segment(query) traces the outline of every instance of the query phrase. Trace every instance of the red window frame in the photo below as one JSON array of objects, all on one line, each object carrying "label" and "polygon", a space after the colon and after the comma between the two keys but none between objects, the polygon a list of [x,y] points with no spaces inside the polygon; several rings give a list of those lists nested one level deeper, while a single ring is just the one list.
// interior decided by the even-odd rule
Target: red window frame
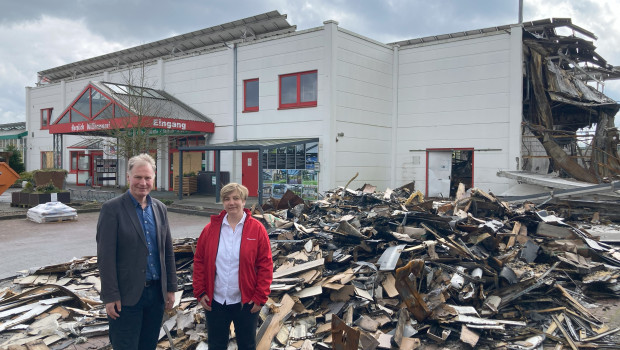
[{"label": "red window frame", "polygon": [[[70,157],[69,159],[70,163],[69,168],[70,166],[70,173],[77,173],[78,169],[78,164],[80,155],[84,155],[85,153],[85,151],[70,151]],[[76,163],[75,161],[75,166],[74,168],[73,160],[74,156],[75,156]]]},{"label": "red window frame", "polygon": [[[306,107],[316,107],[318,98],[318,90],[317,93],[317,100],[311,101],[301,102],[301,76],[309,74],[317,73],[317,69],[312,71],[309,71],[287,74],[279,76],[279,92],[278,96],[279,100],[279,109],[303,108]],[[297,94],[295,103],[283,104],[282,101],[282,79],[290,76],[296,76],[296,80]],[[318,89],[318,74],[317,75],[317,91]]]},{"label": "red window frame", "polygon": [[[53,151],[40,151],[41,158],[40,159],[40,169],[54,168],[54,160]],[[47,163],[47,155],[48,153],[52,153],[52,164],[44,164],[44,160],[45,158],[45,163]]]},{"label": "red window frame", "polygon": [[253,79],[250,79],[244,80],[244,105],[243,112],[255,112],[259,111],[259,105],[250,107],[247,106],[247,84],[251,82],[257,82],[260,80],[257,78]]},{"label": "red window frame", "polygon": [[53,108],[45,108],[40,110],[40,129],[45,130],[43,129],[48,129],[51,121]]}]

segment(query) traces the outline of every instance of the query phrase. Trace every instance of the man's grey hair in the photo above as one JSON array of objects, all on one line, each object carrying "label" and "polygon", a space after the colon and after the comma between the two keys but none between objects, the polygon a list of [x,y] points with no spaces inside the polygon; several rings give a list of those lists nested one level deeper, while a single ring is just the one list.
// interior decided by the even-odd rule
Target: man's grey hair
[{"label": "man's grey hair", "polygon": [[156,170],[156,166],[155,161],[151,155],[144,153],[137,155],[130,158],[128,162],[128,171],[126,172],[130,173],[135,166],[143,165],[145,164],[149,164],[152,168],[153,172],[157,171]]}]

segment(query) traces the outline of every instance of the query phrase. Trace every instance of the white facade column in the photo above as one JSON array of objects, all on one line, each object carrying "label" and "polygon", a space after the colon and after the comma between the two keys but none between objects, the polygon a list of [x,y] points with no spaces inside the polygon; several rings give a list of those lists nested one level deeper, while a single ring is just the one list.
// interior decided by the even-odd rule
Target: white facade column
[{"label": "white facade column", "polygon": [[521,125],[522,121],[523,101],[523,49],[522,38],[523,30],[521,25],[517,24],[511,26],[510,35],[510,63],[509,70],[510,74],[509,101],[509,120],[508,161],[508,170],[519,170],[522,162],[521,156],[522,130]]},{"label": "white facade column", "polygon": [[333,20],[324,21],[325,31],[325,74],[326,80],[324,93],[321,97],[325,99],[328,113],[324,117],[324,137],[320,140],[319,151],[320,172],[319,177],[319,191],[324,191],[336,186],[337,161],[336,124],[337,113],[336,88],[336,71],[338,57],[337,56],[337,44],[338,22]]},{"label": "white facade column", "polygon": [[399,45],[394,45],[393,50],[393,59],[392,82],[392,128],[391,133],[392,137],[391,152],[390,188],[396,188],[396,172],[398,148],[398,143],[397,139],[398,133],[398,103],[399,61]]},{"label": "white facade column", "polygon": [[160,58],[161,59],[158,59],[156,64],[157,70],[156,68],[157,73],[156,82],[157,89],[161,90],[165,90],[165,67],[164,60]]},{"label": "white facade column", "polygon": [[169,142],[167,136],[157,137],[157,187],[161,191],[168,191],[169,175],[169,167],[168,146]]},{"label": "white facade column", "polygon": [[66,103],[67,98],[66,91],[66,81],[64,80],[63,79],[60,83],[60,97],[62,109],[58,112],[62,112],[63,109],[67,107],[67,101]]},{"label": "white facade column", "polygon": [[33,160],[35,159],[34,154],[32,142],[34,141],[32,137],[32,133],[30,131],[35,129],[32,120],[32,116],[31,95],[32,87],[25,87],[25,105],[26,129],[28,133],[25,139],[26,147],[24,157],[24,163],[26,171],[32,171],[36,169]]}]

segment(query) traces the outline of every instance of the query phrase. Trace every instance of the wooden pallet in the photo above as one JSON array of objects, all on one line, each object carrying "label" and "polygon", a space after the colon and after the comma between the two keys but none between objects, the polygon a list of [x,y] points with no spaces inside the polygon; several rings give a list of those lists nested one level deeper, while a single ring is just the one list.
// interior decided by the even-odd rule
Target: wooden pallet
[{"label": "wooden pallet", "polygon": [[[189,176],[191,177],[183,177],[183,195],[185,195],[189,196],[189,195],[197,192],[197,177],[193,176]],[[173,190],[174,192],[178,192],[178,186],[179,178],[177,175],[174,182],[173,183]]]},{"label": "wooden pallet", "polygon": [[[43,224],[54,224],[59,223],[74,222],[78,221],[78,218],[76,217],[72,217],[74,218],[58,218],[50,221],[46,221],[40,222]],[[32,222],[39,223],[35,221],[30,219],[31,218],[26,218]]]},{"label": "wooden pallet", "polygon": [[78,221],[77,215],[76,217],[70,218],[59,218],[55,220],[51,221],[47,221],[43,223],[54,223],[69,222],[73,222]]}]

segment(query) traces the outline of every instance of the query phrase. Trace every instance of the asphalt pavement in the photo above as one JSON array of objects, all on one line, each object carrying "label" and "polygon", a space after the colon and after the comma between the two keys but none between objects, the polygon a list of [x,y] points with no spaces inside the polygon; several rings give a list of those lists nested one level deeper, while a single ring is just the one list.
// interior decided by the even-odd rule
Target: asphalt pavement
[{"label": "asphalt pavement", "polygon": [[[102,201],[124,193],[122,189],[113,187],[92,189],[82,186],[68,185],[67,190],[71,191],[72,196],[70,205],[78,210],[78,218],[74,221],[47,223],[39,224],[26,219],[27,208],[11,207],[11,192],[21,191],[21,188],[10,188],[0,195],[0,281],[16,275],[21,271],[49,265],[65,263],[74,258],[96,255],[96,225],[99,215],[99,209]],[[150,194],[155,198],[165,201],[168,206],[168,213],[173,238],[197,238],[209,220],[209,216],[218,213],[222,210],[222,202],[216,202],[214,196],[195,194],[178,199],[178,193],[154,190]],[[258,202],[255,197],[247,199],[246,206],[250,207]]]},{"label": "asphalt pavement", "polygon": [[[43,266],[68,262],[73,258],[96,255],[96,228],[99,212],[78,213],[77,220],[71,221],[38,224],[24,218],[0,220],[0,280],[17,275],[19,271]],[[204,227],[210,219],[204,216],[191,215],[174,212],[168,213],[173,238],[198,237]]]}]

